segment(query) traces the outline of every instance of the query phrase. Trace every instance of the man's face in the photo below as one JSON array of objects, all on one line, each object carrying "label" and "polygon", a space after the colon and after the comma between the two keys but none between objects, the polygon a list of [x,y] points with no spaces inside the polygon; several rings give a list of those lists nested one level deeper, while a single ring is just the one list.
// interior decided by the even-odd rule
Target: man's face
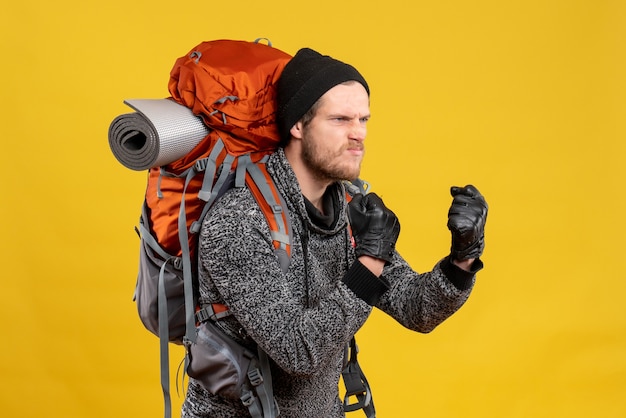
[{"label": "man's face", "polygon": [[353,180],[359,176],[361,163],[364,155],[364,142],[366,134],[366,124],[370,117],[369,104],[369,97],[364,87],[358,82],[347,84],[341,84],[332,88],[322,96],[316,113],[307,126],[302,128],[302,161],[313,176],[319,180],[326,181]]}]

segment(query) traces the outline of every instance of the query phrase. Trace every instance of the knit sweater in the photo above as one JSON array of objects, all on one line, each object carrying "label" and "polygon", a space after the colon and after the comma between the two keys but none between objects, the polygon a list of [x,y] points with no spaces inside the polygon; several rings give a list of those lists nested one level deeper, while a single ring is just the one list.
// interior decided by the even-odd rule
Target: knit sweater
[{"label": "knit sweater", "polygon": [[[295,175],[283,152],[279,150],[269,158],[267,168],[286,203],[291,222],[292,236],[290,266],[285,274],[274,251],[266,219],[247,188],[232,189],[213,206],[203,223],[199,241],[199,283],[201,303],[225,303],[233,315],[217,323],[224,331],[245,345],[257,344],[270,356],[275,396],[283,418],[345,417],[338,395],[338,385],[343,365],[344,347],[365,322],[374,306],[388,314],[408,329],[428,333],[461,307],[468,297],[474,282],[474,274],[459,270],[445,258],[436,264],[432,271],[419,274],[396,252],[379,279],[357,261],[348,233],[345,192],[341,183],[334,184],[327,192],[334,203],[334,218],[323,225],[311,216]],[[183,417],[249,417],[247,409],[238,402],[230,401],[210,394],[191,378],[183,409]]]}]

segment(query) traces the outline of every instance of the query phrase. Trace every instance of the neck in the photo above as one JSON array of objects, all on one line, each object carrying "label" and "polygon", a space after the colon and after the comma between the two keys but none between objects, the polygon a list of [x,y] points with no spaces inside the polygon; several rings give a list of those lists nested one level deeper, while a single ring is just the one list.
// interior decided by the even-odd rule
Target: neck
[{"label": "neck", "polygon": [[321,180],[313,175],[300,158],[300,152],[297,150],[291,144],[284,148],[286,158],[289,162],[294,172],[303,195],[308,200],[323,214],[322,198],[327,188],[332,182],[327,180]]}]

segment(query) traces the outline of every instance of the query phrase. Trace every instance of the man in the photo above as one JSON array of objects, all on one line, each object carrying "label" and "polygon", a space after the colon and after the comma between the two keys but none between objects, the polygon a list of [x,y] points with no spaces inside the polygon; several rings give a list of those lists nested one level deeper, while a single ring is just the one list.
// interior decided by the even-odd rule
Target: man
[{"label": "man", "polygon": [[[487,204],[474,186],[452,187],[453,202],[449,214],[448,226],[452,233],[452,251],[429,272],[419,274],[394,250],[400,227],[397,218],[375,194],[357,195],[347,204],[343,180],[355,179],[359,175],[369,116],[369,87],[359,72],[351,66],[307,48],[299,51],[284,69],[278,87],[278,124],[283,140],[282,147],[270,157],[267,167],[288,207],[293,235],[289,270],[284,274],[271,245],[272,240],[265,217],[247,188],[231,190],[215,204],[203,223],[199,245],[200,302],[227,304],[232,315],[217,322],[225,332],[247,346],[259,345],[270,357],[274,395],[282,417],[303,418],[344,417],[343,407],[338,395],[338,383],[343,366],[345,346],[365,322],[374,306],[390,315],[408,329],[428,333],[463,305],[473,287],[475,273],[481,269]],[[248,410],[239,402],[210,394],[195,379],[190,379],[187,397],[183,406],[183,417],[249,417]]]}]

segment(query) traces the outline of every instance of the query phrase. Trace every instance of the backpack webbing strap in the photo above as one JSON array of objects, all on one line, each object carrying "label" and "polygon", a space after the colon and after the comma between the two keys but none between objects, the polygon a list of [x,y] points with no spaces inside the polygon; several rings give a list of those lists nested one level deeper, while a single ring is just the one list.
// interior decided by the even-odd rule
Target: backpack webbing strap
[{"label": "backpack webbing strap", "polygon": [[188,173],[186,177],[181,200],[179,216],[178,221],[179,239],[181,245],[184,295],[185,305],[186,331],[183,340],[184,345],[196,341],[195,328],[195,313],[192,270],[191,257],[188,238],[186,213],[185,204],[185,199],[187,188],[192,178],[199,172],[195,169],[191,169]]},{"label": "backpack webbing strap", "polygon": [[269,358],[265,352],[258,346],[258,356],[259,360],[260,374],[254,381],[250,379],[255,388],[263,409],[263,418],[273,418],[279,416],[278,407],[274,399],[273,390],[273,384],[270,367]]},{"label": "backpack webbing strap", "polygon": [[[346,389],[343,406],[345,412],[350,412],[362,409],[368,418],[375,418],[376,414],[370,387],[368,382],[357,361],[358,348],[356,344],[356,340],[353,336],[349,346],[350,355],[348,363],[342,372],[342,375]],[[350,404],[350,396],[356,397],[357,401]]]},{"label": "backpack webbing strap", "polygon": [[250,365],[247,371],[248,380],[251,386],[242,393],[241,400],[243,404],[247,407],[252,417],[257,418],[276,418],[279,414],[279,409],[273,395],[272,380],[268,357],[262,349],[258,348],[258,360],[250,362]]},{"label": "backpack webbing strap", "polygon": [[242,395],[240,399],[242,401],[243,405],[247,407],[250,414],[252,418],[263,418],[263,414],[261,406],[259,404],[258,399],[254,395],[252,391],[246,390]]},{"label": "backpack webbing strap", "polygon": [[217,158],[224,149],[224,144],[220,137],[214,145],[212,150],[206,160],[203,159],[206,165],[202,168],[198,167],[197,170],[205,172],[202,187],[198,194],[198,198],[208,202],[213,192],[213,181],[217,172]]},{"label": "backpack webbing strap", "polygon": [[[227,183],[231,182],[232,176],[230,172],[234,159],[233,155],[227,154],[221,165],[221,170],[218,178],[215,182],[210,191],[210,195],[204,206],[198,219],[193,222],[190,227],[190,233],[198,233],[201,228],[202,222],[210,208],[216,200],[228,190]],[[203,190],[205,186],[203,183]]]},{"label": "backpack webbing strap", "polygon": [[167,263],[164,263],[161,268],[158,284],[158,312],[159,328],[160,352],[161,384],[164,398],[165,410],[165,418],[171,418],[171,407],[169,363],[169,350],[168,346],[169,342],[168,323],[168,313],[167,298],[165,286],[165,282],[163,278],[164,269]]},{"label": "backpack webbing strap", "polygon": [[171,407],[169,363],[169,326],[168,321],[169,317],[165,285],[164,274],[167,263],[171,262],[175,267],[179,267],[180,259],[167,253],[158,243],[144,224],[147,219],[147,213],[145,204],[144,204],[139,225],[141,239],[165,261],[161,267],[159,275],[157,291],[158,297],[158,316],[159,338],[160,354],[161,384],[164,400],[164,418],[171,418]]}]

